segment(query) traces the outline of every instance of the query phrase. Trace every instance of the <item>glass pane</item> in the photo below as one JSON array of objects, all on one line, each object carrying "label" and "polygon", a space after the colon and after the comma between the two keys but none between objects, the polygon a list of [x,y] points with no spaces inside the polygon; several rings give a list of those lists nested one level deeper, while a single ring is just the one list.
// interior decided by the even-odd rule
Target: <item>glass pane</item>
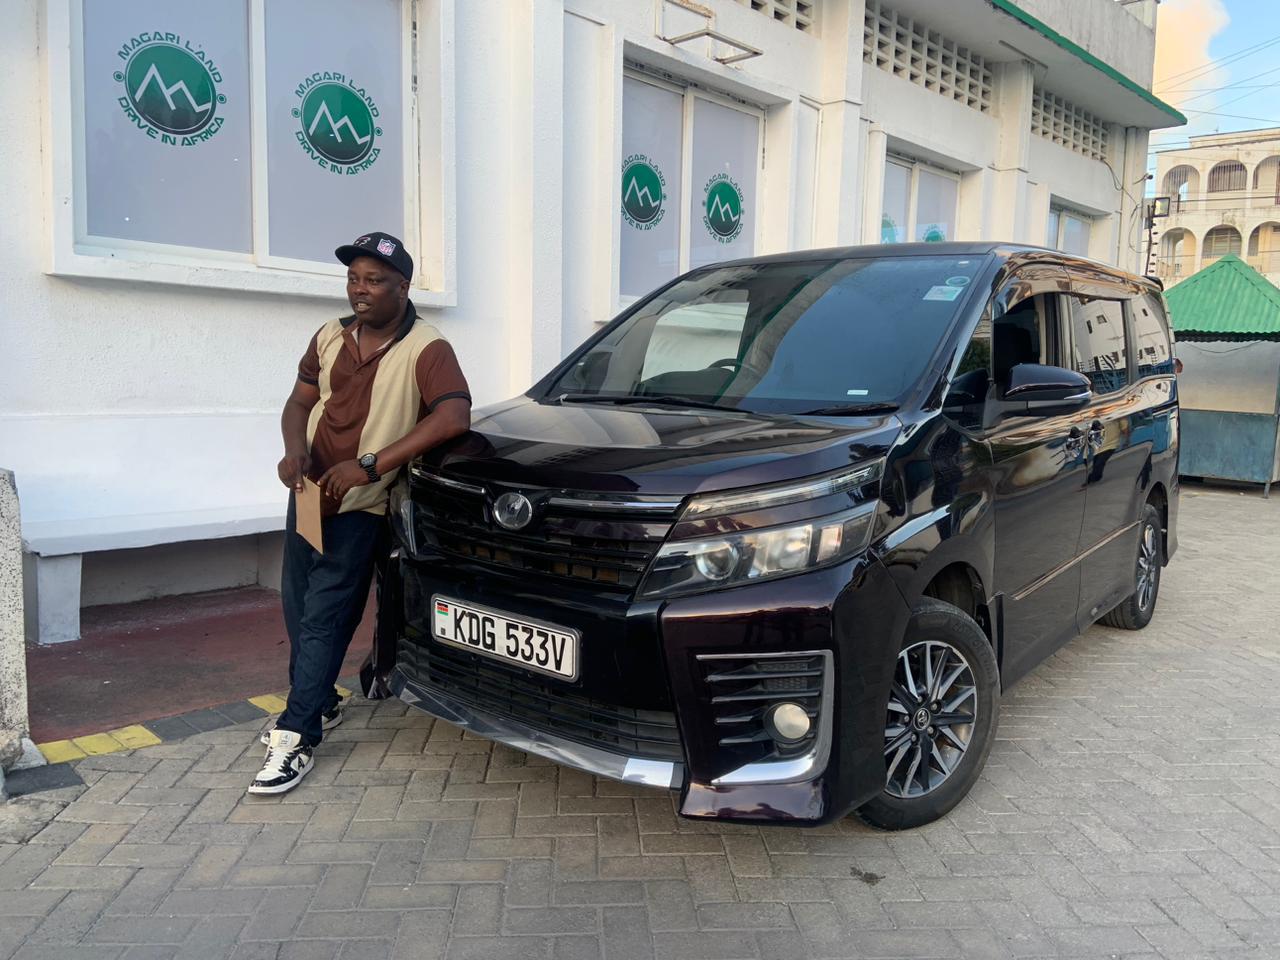
[{"label": "glass pane", "polygon": [[246,253],[252,249],[250,122],[247,4],[175,4],[170,0],[120,0],[83,4],[83,93],[87,231],[90,236],[135,240]]},{"label": "glass pane", "polygon": [[1137,371],[1139,377],[1173,374],[1174,369],[1169,338],[1165,324],[1163,308],[1158,297],[1147,294],[1130,301],[1134,322]]},{"label": "glass pane", "polygon": [[1050,248],[1059,249],[1060,211],[1051,207],[1048,217],[1046,231],[1046,238],[1045,245]]},{"label": "glass pane", "polygon": [[1073,296],[1069,301],[1075,355],[1074,368],[1090,377],[1095,393],[1109,393],[1124,387],[1128,382],[1123,315],[1121,305],[1118,301],[1095,300],[1083,302]]},{"label": "glass pane", "polygon": [[758,116],[697,98],[694,107],[691,196],[687,201],[691,207],[690,267],[749,256],[753,253],[757,215],[755,207],[760,125]]},{"label": "glass pane", "polygon": [[906,242],[908,234],[907,229],[911,175],[911,167],[890,161],[886,164],[884,186],[881,243]]},{"label": "glass pane", "polygon": [[675,396],[760,412],[798,412],[837,405],[897,401],[920,380],[971,291],[971,281],[981,265],[977,258],[932,257],[866,258],[714,268],[686,278],[653,297],[597,343],[550,390],[550,394],[587,390],[603,398],[654,395]]},{"label": "glass pane", "polygon": [[642,296],[679,274],[679,249],[683,95],[628,77],[623,82],[623,161],[621,173],[621,250],[620,291],[625,296]]},{"label": "glass pane", "polygon": [[939,242],[954,239],[954,225],[957,201],[958,184],[954,179],[920,169],[918,179],[914,239],[918,241]]},{"label": "glass pane", "polygon": [[1087,257],[1089,250],[1089,242],[1091,226],[1087,220],[1063,213],[1063,240],[1061,248],[1064,252]]},{"label": "glass pane", "polygon": [[404,238],[406,210],[403,167],[404,85],[401,74],[402,4],[397,0],[368,0],[360,5],[360,30],[352,29],[350,3],[343,0],[272,0],[266,6],[266,75],[269,225],[269,252],[278,256],[336,264],[332,249],[374,229]]}]

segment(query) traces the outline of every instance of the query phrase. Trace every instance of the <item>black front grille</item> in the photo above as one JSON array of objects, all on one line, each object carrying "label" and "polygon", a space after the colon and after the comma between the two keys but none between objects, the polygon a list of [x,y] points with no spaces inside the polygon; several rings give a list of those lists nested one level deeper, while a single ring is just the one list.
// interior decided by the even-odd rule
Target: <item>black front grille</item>
[{"label": "black front grille", "polygon": [[[824,653],[807,653],[772,656],[698,656],[699,662],[709,691],[713,721],[716,726],[719,745],[747,753],[753,762],[803,754],[812,748],[820,727],[827,658]],[[809,733],[797,742],[779,743],[769,734],[765,719],[773,706],[784,702],[798,703],[807,712],[812,722]]]},{"label": "black front grille", "polygon": [[489,516],[484,495],[422,483],[422,493],[414,497],[415,530],[420,544],[430,546],[445,554],[517,572],[558,581],[585,584],[617,594],[629,594],[635,590],[671,526],[672,518],[654,518],[621,511],[614,513],[592,510],[575,511],[572,507],[550,507],[542,511],[526,530],[513,533],[495,525]]},{"label": "black front grille", "polygon": [[455,650],[425,638],[418,640],[401,637],[397,662],[414,680],[496,717],[516,720],[538,730],[629,757],[680,762],[684,758],[675,716],[672,712],[628,708],[582,696],[532,674],[507,668],[462,650]]}]

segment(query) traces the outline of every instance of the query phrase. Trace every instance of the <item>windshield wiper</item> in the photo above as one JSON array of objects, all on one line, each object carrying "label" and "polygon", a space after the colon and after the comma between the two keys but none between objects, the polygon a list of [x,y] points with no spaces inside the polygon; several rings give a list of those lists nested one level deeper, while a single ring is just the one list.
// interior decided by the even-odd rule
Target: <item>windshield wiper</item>
[{"label": "windshield wiper", "polygon": [[553,398],[556,403],[589,403],[593,402],[620,405],[636,405],[647,404],[676,407],[688,407],[733,412],[741,412],[739,408],[719,404],[709,401],[694,400],[689,398],[669,395],[639,395],[605,396],[593,394],[578,394],[566,393]]},{"label": "windshield wiper", "polygon": [[829,406],[803,411],[801,415],[825,416],[858,415],[895,412],[899,409],[899,404],[888,402],[864,402]]}]

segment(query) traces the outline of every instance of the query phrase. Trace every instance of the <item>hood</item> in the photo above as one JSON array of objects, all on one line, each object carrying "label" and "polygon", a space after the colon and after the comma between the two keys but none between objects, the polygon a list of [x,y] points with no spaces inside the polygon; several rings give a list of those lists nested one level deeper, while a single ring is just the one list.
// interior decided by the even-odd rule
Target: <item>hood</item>
[{"label": "hood", "polygon": [[885,455],[902,428],[892,413],[852,417],[799,417],[716,410],[610,406],[606,404],[542,404],[523,396],[476,412],[471,432],[426,454],[424,465],[456,480],[485,481],[521,486],[637,494],[683,495],[793,480]]}]

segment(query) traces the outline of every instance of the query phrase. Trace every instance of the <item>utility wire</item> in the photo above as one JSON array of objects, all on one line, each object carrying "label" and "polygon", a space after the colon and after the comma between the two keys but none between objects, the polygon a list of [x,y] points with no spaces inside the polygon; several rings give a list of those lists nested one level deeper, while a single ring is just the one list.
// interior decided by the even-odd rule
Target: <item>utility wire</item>
[{"label": "utility wire", "polygon": [[1226,56],[1212,60],[1198,67],[1164,77],[1157,86],[1163,91],[1170,89],[1170,81],[1186,78],[1182,84],[1174,84],[1172,90],[1191,82],[1194,77],[1208,73],[1228,64],[1252,55],[1280,42],[1280,35]]}]

